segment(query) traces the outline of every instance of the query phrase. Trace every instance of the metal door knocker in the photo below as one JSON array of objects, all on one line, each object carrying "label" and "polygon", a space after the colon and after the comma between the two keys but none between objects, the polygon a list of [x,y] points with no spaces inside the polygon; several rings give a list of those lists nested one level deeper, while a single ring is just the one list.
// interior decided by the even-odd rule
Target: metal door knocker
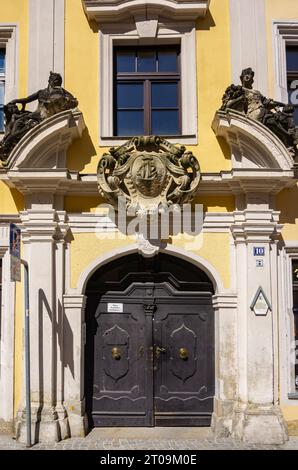
[{"label": "metal door knocker", "polygon": [[187,360],[189,356],[189,352],[188,349],[183,347],[179,349],[179,355],[182,360]]},{"label": "metal door knocker", "polygon": [[122,359],[121,358],[121,352],[117,347],[113,347],[115,348],[112,348],[111,352],[113,359],[118,360]]}]

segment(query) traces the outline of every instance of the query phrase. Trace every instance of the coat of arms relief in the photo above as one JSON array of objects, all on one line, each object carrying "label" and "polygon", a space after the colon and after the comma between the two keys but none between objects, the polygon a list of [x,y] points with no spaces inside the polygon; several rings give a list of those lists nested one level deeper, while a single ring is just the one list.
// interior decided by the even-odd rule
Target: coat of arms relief
[{"label": "coat of arms relief", "polygon": [[199,164],[194,155],[183,146],[175,146],[159,136],[142,136],[133,138],[120,147],[110,149],[109,153],[103,155],[99,162],[98,169],[98,182],[100,194],[112,205],[117,209],[119,197],[125,200],[127,212],[132,215],[149,214],[153,212],[159,212],[167,209],[175,204],[179,205],[190,202],[198,188],[200,180],[200,171]]}]

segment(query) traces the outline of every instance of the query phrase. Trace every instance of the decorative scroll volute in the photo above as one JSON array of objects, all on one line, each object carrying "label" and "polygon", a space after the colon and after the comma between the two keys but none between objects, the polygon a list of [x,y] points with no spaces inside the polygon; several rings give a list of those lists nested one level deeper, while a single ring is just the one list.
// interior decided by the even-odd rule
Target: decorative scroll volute
[{"label": "decorative scroll volute", "polygon": [[163,208],[167,208],[173,204],[182,204],[191,201],[198,188],[200,180],[200,174],[199,163],[192,153],[186,150],[184,146],[177,147],[160,137],[154,136],[138,137],[133,138],[123,145],[117,148],[111,148],[109,153],[103,155],[99,162],[98,169],[98,183],[100,194],[117,209],[119,197],[123,198],[126,204],[126,208],[136,213],[144,213]]}]

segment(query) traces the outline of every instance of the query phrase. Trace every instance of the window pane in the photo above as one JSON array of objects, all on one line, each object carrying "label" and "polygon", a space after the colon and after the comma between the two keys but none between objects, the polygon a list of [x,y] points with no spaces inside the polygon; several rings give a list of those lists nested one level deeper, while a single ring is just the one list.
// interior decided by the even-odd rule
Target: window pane
[{"label": "window pane", "polygon": [[143,108],[143,83],[117,83],[117,108]]},{"label": "window pane", "polygon": [[0,49],[0,73],[5,73],[5,49]]},{"label": "window pane", "polygon": [[143,111],[117,111],[117,136],[133,136],[140,135],[144,134],[144,118]]},{"label": "window pane", "polygon": [[177,63],[177,51],[159,51],[158,54],[158,64],[159,72],[176,72],[178,68]]},{"label": "window pane", "polygon": [[287,61],[287,71],[298,71],[298,46],[294,46],[292,47],[287,47],[286,51]]},{"label": "window pane", "polygon": [[116,68],[117,72],[135,72],[135,52],[133,51],[120,51],[122,52],[117,52],[116,61]]},{"label": "window pane", "polygon": [[178,83],[162,83],[152,83],[151,94],[152,92],[152,107],[164,108],[167,107],[178,107]]},{"label": "window pane", "polygon": [[178,110],[153,110],[152,113],[152,135],[175,135],[179,134],[179,127]]},{"label": "window pane", "polygon": [[154,51],[139,51],[138,54],[138,66],[137,68],[138,72],[156,72],[156,52]]}]

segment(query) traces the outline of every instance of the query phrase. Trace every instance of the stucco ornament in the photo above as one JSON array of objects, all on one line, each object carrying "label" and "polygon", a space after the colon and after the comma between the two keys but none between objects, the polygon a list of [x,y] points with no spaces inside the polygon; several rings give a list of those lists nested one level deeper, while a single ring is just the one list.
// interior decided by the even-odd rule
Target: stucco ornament
[{"label": "stucco ornament", "polygon": [[177,147],[160,137],[156,136],[134,137],[122,146],[110,149],[109,153],[103,155],[99,162],[98,169],[98,183],[100,194],[117,209],[119,197],[124,198],[127,210],[133,214],[149,213],[166,209],[175,204],[189,203],[197,190],[200,180],[200,174],[199,163],[192,153],[186,150],[184,146]]},{"label": "stucco ornament", "polygon": [[226,90],[222,100],[222,105],[220,110],[228,112],[231,109],[244,113],[248,118],[259,121],[273,132],[284,144],[293,158],[298,157],[298,131],[293,118],[294,106],[282,103],[269,99],[262,95],[260,91],[253,89],[254,77],[254,72],[251,68],[243,69],[240,77],[241,85],[230,85]]}]

